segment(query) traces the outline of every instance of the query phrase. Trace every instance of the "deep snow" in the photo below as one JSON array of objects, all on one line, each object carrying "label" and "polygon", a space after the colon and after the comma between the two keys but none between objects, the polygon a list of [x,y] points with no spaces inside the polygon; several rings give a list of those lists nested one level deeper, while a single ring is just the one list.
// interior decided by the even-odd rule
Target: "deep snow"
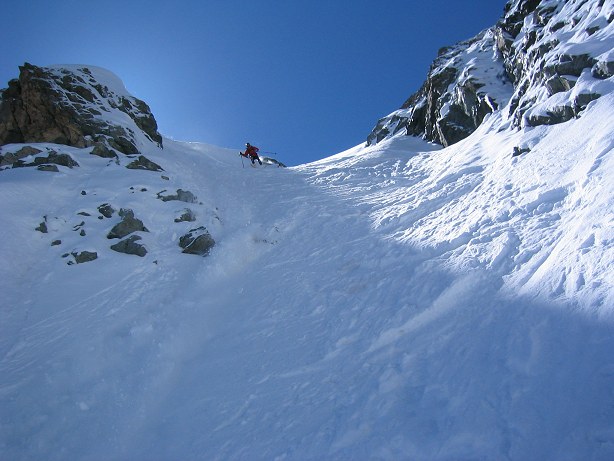
[{"label": "deep snow", "polygon": [[[70,154],[81,166],[54,173],[25,168],[0,171],[2,218],[0,229],[0,459],[442,459],[612,459],[614,455],[613,194],[614,96],[610,93],[591,103],[579,119],[555,126],[509,130],[500,112],[491,115],[472,136],[446,149],[401,135],[367,148],[360,146],[318,162],[290,169],[243,166],[237,151],[164,139],[164,151],[142,138],[142,152],[165,169],[163,173],[124,169],[131,160],[122,156],[119,163],[89,155],[89,150],[38,144]],[[97,207],[104,203],[132,209],[150,231],[139,233],[149,253],[143,258],[113,252],[106,234],[119,218],[98,219]],[[177,242],[190,227],[207,226],[217,244],[206,258],[181,254]],[[156,196],[181,188],[195,193],[198,203],[162,202]],[[85,250],[98,252],[96,261],[71,266],[63,255]],[[197,214],[195,223],[176,223],[172,220],[188,206]],[[512,157],[516,146],[530,147],[531,152]],[[47,235],[34,230],[46,216]],[[3,146],[3,151],[17,151],[21,146]]]},{"label": "deep snow", "polygon": [[[242,167],[236,151],[165,140],[165,151],[152,149],[147,156],[164,167],[168,182],[158,173],[129,170],[74,148],[72,153],[82,167],[53,174],[24,168],[0,172],[0,194],[3,198],[0,353],[0,453],[4,459],[611,459],[614,454],[614,328],[612,324],[612,148],[611,96],[595,101],[582,119],[555,127],[492,134],[487,123],[471,138],[444,150],[403,135],[369,148],[358,147],[328,159],[292,169]],[[85,238],[72,230],[84,217],[74,212],[92,212],[103,201],[132,207],[151,233],[140,233],[150,253],[144,258],[111,252],[105,235],[112,222],[85,218]],[[180,254],[177,244],[181,225],[162,220],[164,210],[180,210],[178,203],[157,201],[155,193],[181,187],[198,195],[197,216],[218,242],[208,258]],[[98,250],[99,260],[69,266],[60,255],[71,248]],[[532,152],[512,159],[512,147],[531,142]],[[33,231],[43,215],[48,215],[49,235]],[[596,135],[588,142],[577,134],[590,129]],[[63,245],[49,246],[58,237]]]}]

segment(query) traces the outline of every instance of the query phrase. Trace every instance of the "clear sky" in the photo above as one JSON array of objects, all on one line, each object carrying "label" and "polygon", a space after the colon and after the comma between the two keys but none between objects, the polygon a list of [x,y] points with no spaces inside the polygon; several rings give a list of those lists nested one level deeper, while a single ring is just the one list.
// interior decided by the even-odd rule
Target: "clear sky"
[{"label": "clear sky", "polygon": [[133,95],[149,103],[163,135],[182,141],[199,141],[240,150],[246,141],[277,154],[277,158],[290,166],[326,157],[363,142],[379,118],[398,108],[422,83],[438,49],[472,37],[485,28],[494,25],[502,14],[505,0],[390,0],[385,2],[372,0],[174,0],[105,0],[30,0],[9,2],[2,8],[3,21],[0,30],[0,87],[4,88],[25,61],[38,65],[65,64],[88,64],[107,68],[119,76]]}]

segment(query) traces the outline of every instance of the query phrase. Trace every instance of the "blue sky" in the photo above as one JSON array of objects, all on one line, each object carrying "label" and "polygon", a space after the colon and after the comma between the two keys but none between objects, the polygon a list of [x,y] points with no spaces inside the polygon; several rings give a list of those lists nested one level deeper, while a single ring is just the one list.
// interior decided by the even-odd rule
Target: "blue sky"
[{"label": "blue sky", "polygon": [[505,0],[438,0],[422,1],[322,0],[300,1],[193,0],[159,1],[132,0],[96,2],[79,0],[32,0],[5,4],[0,39],[0,88],[18,75],[18,66],[27,61],[37,65],[64,64],[89,64],[107,68],[119,76],[131,93],[149,103],[163,135],[183,141],[198,141],[240,149],[247,140],[264,150],[278,153],[277,158],[290,166],[326,157],[363,142],[379,118],[398,108],[420,86],[439,48],[470,38],[501,18]]}]

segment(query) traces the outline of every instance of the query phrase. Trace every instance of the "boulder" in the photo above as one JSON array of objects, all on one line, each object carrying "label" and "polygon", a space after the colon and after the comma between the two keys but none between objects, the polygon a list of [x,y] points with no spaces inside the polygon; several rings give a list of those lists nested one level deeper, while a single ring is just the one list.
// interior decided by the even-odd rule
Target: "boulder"
[{"label": "boulder", "polygon": [[110,247],[114,251],[126,254],[135,255],[143,257],[147,254],[146,248],[142,245],[136,242],[142,239],[139,235],[135,235],[127,238],[115,244]]},{"label": "boulder", "polygon": [[142,231],[143,232],[149,232],[141,220],[134,217],[134,212],[129,209],[120,209],[119,215],[122,219],[122,221],[113,227],[107,235],[108,239],[122,238],[134,232]]},{"label": "boulder", "polygon": [[117,154],[114,150],[99,142],[94,147],[91,152],[91,155],[100,156],[98,157],[107,158],[114,158],[114,159],[118,158]]},{"label": "boulder", "polygon": [[157,198],[165,202],[170,201],[180,201],[188,203],[196,203],[197,198],[194,194],[189,191],[185,191],[181,189],[177,189],[176,194],[162,195],[166,190],[162,191],[157,194]]},{"label": "boulder", "polygon": [[87,262],[90,262],[98,258],[97,252],[83,251],[81,252],[73,252],[71,253],[75,260],[75,263],[79,264]]},{"label": "boulder", "polygon": [[182,253],[205,256],[208,255],[211,249],[216,243],[205,227],[202,226],[195,229],[191,229],[188,233],[181,237],[179,241],[179,246],[183,249]]},{"label": "boulder", "polygon": [[611,78],[614,74],[614,61],[600,61],[593,65],[592,74],[594,78],[603,79]]},{"label": "boulder", "polygon": [[180,216],[174,219],[175,224],[176,223],[183,222],[193,222],[197,219],[196,218],[193,211],[188,208],[186,208],[182,211]]},{"label": "boulder", "polygon": [[138,158],[125,167],[129,169],[134,169],[154,171],[165,171],[159,165],[151,161],[141,154]]},{"label": "boulder", "polygon": [[107,218],[111,218],[116,210],[109,204],[108,203],[104,203],[97,208],[103,217]]}]

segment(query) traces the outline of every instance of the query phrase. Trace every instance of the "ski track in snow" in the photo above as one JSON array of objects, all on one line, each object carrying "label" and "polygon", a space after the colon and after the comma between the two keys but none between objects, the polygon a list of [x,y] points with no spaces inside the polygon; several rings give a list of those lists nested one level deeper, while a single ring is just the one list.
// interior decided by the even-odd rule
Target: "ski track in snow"
[{"label": "ski track in snow", "polygon": [[[614,329],[612,322],[612,197],[604,185],[611,181],[613,143],[608,135],[598,136],[581,151],[574,135],[590,126],[598,133],[614,133],[607,112],[613,103],[603,96],[574,127],[490,135],[488,122],[473,136],[443,151],[418,140],[398,137],[368,149],[358,147],[319,162],[291,169],[242,168],[236,152],[203,145],[165,141],[165,151],[146,154],[164,167],[168,181],[151,172],[134,173],[73,150],[82,167],[54,175],[26,169],[0,172],[0,187],[6,214],[1,231],[3,255],[0,342],[0,457],[4,459],[609,459],[614,458]],[[92,211],[105,202],[133,208],[151,232],[140,234],[151,253],[143,258],[112,253],[104,236],[116,221],[85,218],[85,239],[73,230],[82,218],[73,211]],[[179,212],[185,205],[195,209],[199,223],[208,226],[217,243],[207,258],[179,254],[176,243],[183,227],[164,221],[165,212]],[[71,249],[97,249],[99,260],[69,267],[60,254]],[[195,193],[198,203],[160,202],[155,194],[180,188]],[[522,136],[536,138],[530,156],[511,159],[511,152]],[[32,232],[46,214],[51,235]],[[48,246],[54,235],[63,238],[61,247]]]}]

